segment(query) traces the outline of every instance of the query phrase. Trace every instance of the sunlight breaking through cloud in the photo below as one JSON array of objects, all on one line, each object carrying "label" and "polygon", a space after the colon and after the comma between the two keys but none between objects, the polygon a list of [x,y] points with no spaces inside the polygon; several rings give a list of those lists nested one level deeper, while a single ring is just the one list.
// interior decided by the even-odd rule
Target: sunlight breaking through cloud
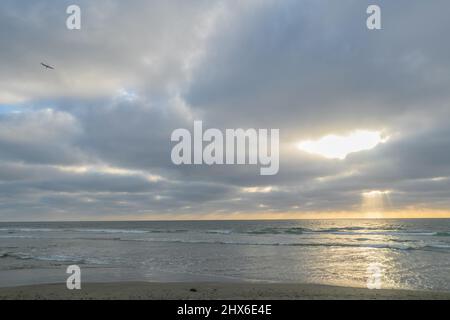
[{"label": "sunlight breaking through cloud", "polygon": [[311,154],[316,154],[329,159],[338,159],[343,160],[351,153],[372,149],[381,143],[384,143],[388,141],[389,137],[384,137],[380,131],[375,131],[357,130],[345,136],[331,135],[324,136],[318,140],[311,140],[303,141],[298,144],[298,148],[301,150]]}]

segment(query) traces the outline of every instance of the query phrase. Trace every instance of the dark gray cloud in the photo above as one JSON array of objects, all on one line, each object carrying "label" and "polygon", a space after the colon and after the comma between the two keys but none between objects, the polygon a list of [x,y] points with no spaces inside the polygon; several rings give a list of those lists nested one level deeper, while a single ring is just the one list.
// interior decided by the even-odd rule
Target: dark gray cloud
[{"label": "dark gray cloud", "polygon": [[[257,1],[79,1],[83,19],[81,31],[68,31],[65,27],[65,9],[72,1],[39,0],[34,2],[5,0],[0,5],[0,190],[0,220],[195,217],[211,214],[233,217],[237,213],[300,213],[357,212],[364,210],[449,210],[450,144],[449,119],[450,45],[441,38],[450,28],[448,1],[377,1],[382,8],[383,30],[369,32],[365,26],[366,7],[374,1],[345,0]],[[203,120],[206,127],[224,128],[280,128],[280,172],[274,176],[259,176],[259,168],[251,166],[174,166],[170,158],[170,133],[177,128],[192,128],[193,120]],[[334,134],[344,134],[357,129],[383,131],[391,139],[371,150],[349,154],[345,160],[332,160],[302,152],[295,146],[299,141]],[[384,192],[389,199],[381,208],[367,208],[363,194],[374,190]],[[48,73],[39,66],[41,61],[54,65],[57,69]]]},{"label": "dark gray cloud", "polygon": [[[241,20],[239,8],[225,31],[212,37],[203,62],[194,73],[196,81],[192,82],[186,95],[187,101],[194,107],[202,108],[215,123],[227,120],[226,124],[279,126],[291,132],[316,135],[331,130],[345,130],[356,125],[376,128],[401,124],[406,116],[428,117],[431,110],[446,114],[450,77],[448,73],[450,45],[436,39],[436,35],[449,28],[445,13],[438,11],[449,7],[448,3],[440,0],[432,5],[410,1],[382,2],[384,30],[372,32],[365,29],[365,10],[371,1],[286,1],[281,5],[274,3],[249,9],[253,11]],[[428,112],[423,112],[425,104]]]}]

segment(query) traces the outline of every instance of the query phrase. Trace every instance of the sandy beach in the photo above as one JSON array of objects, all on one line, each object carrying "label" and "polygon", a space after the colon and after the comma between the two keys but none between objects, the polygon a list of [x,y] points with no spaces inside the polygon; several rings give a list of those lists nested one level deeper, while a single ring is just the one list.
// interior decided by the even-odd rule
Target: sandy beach
[{"label": "sandy beach", "polygon": [[157,283],[135,282],[121,282],[119,283],[96,283],[84,284],[81,290],[69,291],[64,284],[52,284],[28,286],[9,288],[0,288],[0,300],[7,300],[17,299],[22,300],[52,300],[56,299],[71,300],[89,300],[93,299],[108,300],[193,300],[197,299],[205,300],[238,299],[259,300],[265,299],[334,300],[338,299],[351,300],[361,299],[366,300],[392,300],[396,299],[431,300],[450,300],[450,293],[443,292],[397,290],[382,289],[380,290],[307,284],[232,283]]}]

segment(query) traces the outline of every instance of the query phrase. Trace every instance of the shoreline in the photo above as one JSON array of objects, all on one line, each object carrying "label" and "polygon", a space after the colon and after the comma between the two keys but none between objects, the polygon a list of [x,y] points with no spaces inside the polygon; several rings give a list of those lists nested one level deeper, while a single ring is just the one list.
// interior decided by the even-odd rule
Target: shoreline
[{"label": "shoreline", "polygon": [[450,300],[450,292],[443,292],[412,290],[384,289],[374,290],[359,288],[345,287],[311,284],[273,283],[211,283],[207,282],[191,283],[186,282],[168,283],[146,282],[113,282],[109,283],[90,283],[82,284],[81,290],[68,290],[64,284],[46,284],[26,286],[0,288],[0,300],[278,300],[401,300]]}]

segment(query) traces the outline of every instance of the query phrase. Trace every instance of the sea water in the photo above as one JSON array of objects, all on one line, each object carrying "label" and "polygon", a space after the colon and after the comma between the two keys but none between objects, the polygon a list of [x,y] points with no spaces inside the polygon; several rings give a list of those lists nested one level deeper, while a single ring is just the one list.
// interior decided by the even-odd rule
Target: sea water
[{"label": "sea water", "polygon": [[408,220],[301,220],[279,221],[187,221],[157,222],[74,222],[0,223],[0,286],[10,286],[40,283],[64,283],[67,277],[66,268],[70,265],[79,265],[82,271],[82,282],[138,281],[168,282],[173,281],[289,282],[366,287],[374,266],[380,271],[381,288],[417,289],[450,291],[450,219],[412,219]]}]

